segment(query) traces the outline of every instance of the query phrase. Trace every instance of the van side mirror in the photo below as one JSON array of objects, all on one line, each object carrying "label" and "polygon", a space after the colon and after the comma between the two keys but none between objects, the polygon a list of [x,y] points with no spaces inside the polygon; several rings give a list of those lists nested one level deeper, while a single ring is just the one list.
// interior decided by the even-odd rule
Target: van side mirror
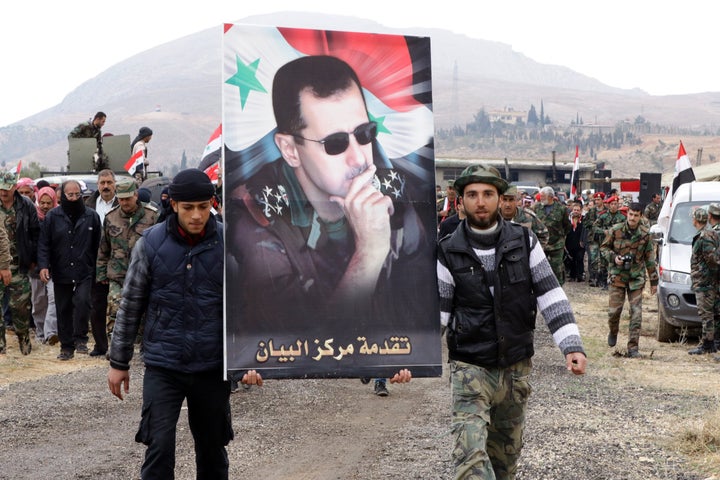
[{"label": "van side mirror", "polygon": [[665,232],[664,231],[662,226],[658,224],[656,224],[651,226],[650,231],[650,235],[653,241],[658,244],[661,244],[663,240]]}]

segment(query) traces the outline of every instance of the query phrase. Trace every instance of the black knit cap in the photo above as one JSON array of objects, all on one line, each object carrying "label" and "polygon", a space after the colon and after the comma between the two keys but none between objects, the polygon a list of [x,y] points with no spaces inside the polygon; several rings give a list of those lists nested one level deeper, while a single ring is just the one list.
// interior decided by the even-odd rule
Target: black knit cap
[{"label": "black knit cap", "polygon": [[189,202],[198,201],[203,201],[211,199],[215,193],[215,189],[209,177],[201,170],[195,168],[191,168],[179,172],[173,179],[169,187],[169,195],[172,200],[177,201],[185,201]]}]

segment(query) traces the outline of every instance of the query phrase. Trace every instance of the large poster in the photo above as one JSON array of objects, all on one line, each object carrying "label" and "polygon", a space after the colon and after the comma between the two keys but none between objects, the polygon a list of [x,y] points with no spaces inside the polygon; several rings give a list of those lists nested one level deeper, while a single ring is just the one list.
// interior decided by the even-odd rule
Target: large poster
[{"label": "large poster", "polygon": [[410,368],[415,376],[440,376],[441,356],[435,261],[436,223],[430,49],[430,38],[227,24],[223,34],[223,120],[226,246],[226,368],[232,370],[258,369],[267,378],[391,376],[401,368]]}]

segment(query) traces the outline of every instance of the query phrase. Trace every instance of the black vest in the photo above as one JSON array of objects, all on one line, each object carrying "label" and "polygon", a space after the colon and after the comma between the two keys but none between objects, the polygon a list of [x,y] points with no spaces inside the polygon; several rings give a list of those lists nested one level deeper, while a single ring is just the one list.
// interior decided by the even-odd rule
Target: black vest
[{"label": "black vest", "polygon": [[[449,358],[485,367],[506,367],[534,355],[533,338],[537,306],[529,263],[530,244],[528,231],[525,227],[499,219],[500,234],[495,249],[495,275],[485,272],[467,237],[465,219],[453,234],[440,241],[438,253],[452,275],[455,283],[451,317],[447,334]],[[492,285],[494,294],[489,290]]]}]

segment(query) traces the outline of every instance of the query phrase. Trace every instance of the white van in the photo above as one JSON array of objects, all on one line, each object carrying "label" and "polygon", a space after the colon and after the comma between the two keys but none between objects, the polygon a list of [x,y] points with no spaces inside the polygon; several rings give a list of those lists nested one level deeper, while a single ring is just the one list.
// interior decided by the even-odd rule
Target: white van
[{"label": "white van", "polygon": [[658,321],[657,340],[665,342],[675,341],[679,338],[681,330],[690,329],[692,333],[701,328],[701,321],[698,316],[695,295],[691,290],[690,267],[693,237],[696,233],[691,217],[691,212],[700,207],[707,209],[710,203],[720,202],[720,182],[692,182],[680,185],[674,197],[667,230],[659,224],[652,226],[651,231],[659,246],[659,258],[658,267],[659,281],[657,293],[658,309]]}]

